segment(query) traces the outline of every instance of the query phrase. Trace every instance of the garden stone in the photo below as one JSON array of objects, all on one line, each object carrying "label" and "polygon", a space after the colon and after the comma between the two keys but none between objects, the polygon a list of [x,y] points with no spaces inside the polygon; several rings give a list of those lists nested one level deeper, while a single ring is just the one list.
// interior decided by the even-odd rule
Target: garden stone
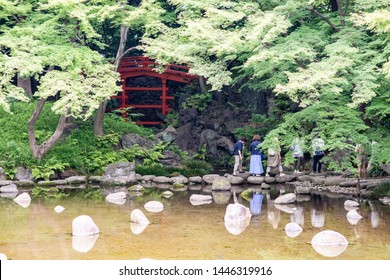
[{"label": "garden stone", "polygon": [[144,214],[140,209],[135,209],[131,212],[130,217],[130,221],[133,223],[135,223],[147,225],[150,223],[146,216]]},{"label": "garden stone", "polygon": [[[250,173],[249,172],[245,172],[243,173],[237,173],[237,177],[244,178],[242,179],[247,180],[248,178],[249,176],[250,178]],[[230,173],[229,175],[231,175]]]},{"label": "garden stone", "polygon": [[168,184],[172,183],[172,179],[168,177],[164,176],[158,176],[154,178],[153,181],[154,183],[161,184]]},{"label": "garden stone", "polygon": [[126,196],[127,196],[125,192],[115,192],[117,193],[113,193],[106,196],[106,201],[119,205],[122,205],[126,203]]},{"label": "garden stone", "polygon": [[215,179],[220,177],[220,175],[216,174],[207,174],[209,175],[204,175],[202,178],[205,183],[208,184],[212,184],[214,180]]},{"label": "garden stone", "polygon": [[141,177],[141,180],[144,181],[152,181],[157,177],[154,175],[145,175]]},{"label": "garden stone", "polygon": [[62,206],[58,205],[54,208],[54,210],[56,213],[60,213],[64,211],[66,209]]},{"label": "garden stone", "polygon": [[105,169],[105,173],[102,177],[113,177],[113,178],[117,177],[121,177],[134,176],[135,178],[135,163],[133,162],[119,162],[121,163],[116,163],[107,165]]},{"label": "garden stone", "polygon": [[298,236],[302,233],[303,229],[302,228],[299,224],[293,222],[289,222],[291,223],[286,224],[285,229],[286,235],[292,238],[294,238]]},{"label": "garden stone", "polygon": [[227,206],[224,218],[224,222],[225,226],[228,231],[229,232],[234,235],[238,235],[242,233],[246,228],[249,224],[252,216],[249,208],[242,205],[238,203],[233,203],[235,204],[230,204]]},{"label": "garden stone", "polygon": [[264,181],[264,177],[260,176],[250,176],[247,178],[247,182],[250,184],[257,185],[261,185]]},{"label": "garden stone", "polygon": [[23,193],[19,195],[14,199],[15,202],[24,208],[26,208],[30,205],[31,201],[31,198],[29,194],[27,193]]},{"label": "garden stone", "polygon": [[294,181],[296,177],[292,175],[283,175],[285,176],[276,175],[275,178],[276,178],[276,182],[279,183],[284,183]]},{"label": "garden stone", "polygon": [[268,184],[270,184],[275,183],[276,179],[275,177],[267,176],[264,177],[264,182]]},{"label": "garden stone", "polygon": [[134,133],[130,133],[123,135],[121,141],[122,147],[125,149],[131,148],[132,146],[137,144],[140,148],[141,147],[148,149],[152,149],[157,143],[156,141],[149,140],[144,138],[138,134]]},{"label": "garden stone", "polygon": [[245,181],[244,178],[238,176],[234,176],[229,174],[230,175],[226,175],[228,176],[226,177],[231,184],[232,185],[240,185]]},{"label": "garden stone", "polygon": [[297,180],[301,182],[303,182],[307,181],[312,182],[313,180],[311,176],[307,175],[302,175],[298,177],[297,176]]},{"label": "garden stone", "polygon": [[189,177],[189,181],[190,183],[201,184],[203,182],[202,177],[198,176],[191,176],[193,177]]},{"label": "garden stone", "polygon": [[191,204],[195,206],[198,205],[208,204],[212,203],[212,196],[208,195],[192,194],[189,199]]},{"label": "garden stone", "polygon": [[87,236],[99,234],[99,229],[90,216],[85,215],[81,215],[77,217],[72,221],[72,235],[75,236]]},{"label": "garden stone", "polygon": [[280,196],[274,200],[274,204],[287,204],[292,203],[296,201],[296,195],[293,193],[289,193]]},{"label": "garden stone", "polygon": [[360,220],[360,219],[364,218],[357,212],[358,211],[354,209],[349,211],[348,211],[347,215],[347,219],[350,224],[352,225],[356,225]]},{"label": "garden stone", "polygon": [[316,177],[312,177],[312,181],[313,185],[323,185],[325,182],[325,177],[323,176],[314,176]]},{"label": "garden stone", "polygon": [[297,209],[295,205],[293,204],[282,204],[274,203],[274,207],[279,210],[285,213],[289,214],[293,214]]},{"label": "garden stone", "polygon": [[348,179],[341,177],[326,177],[325,182],[324,181],[325,186],[337,186],[341,183],[347,181],[345,180],[349,180]]},{"label": "garden stone", "polygon": [[4,174],[5,170],[1,167],[0,168],[0,181],[6,180],[5,179],[5,172]]},{"label": "garden stone", "polygon": [[16,168],[15,179],[18,180],[33,180],[33,176],[31,171],[22,167],[18,167]]},{"label": "garden stone", "polygon": [[87,177],[85,176],[71,176],[73,177],[69,177],[65,179],[66,182],[71,185],[78,184],[82,184],[87,182]]},{"label": "garden stone", "polygon": [[7,185],[0,187],[0,192],[3,193],[17,193],[18,191],[17,186],[14,184],[9,184],[11,185]]},{"label": "garden stone", "polygon": [[212,184],[212,191],[225,191],[230,190],[231,186],[231,184],[227,178],[220,176],[216,178],[215,178]]},{"label": "garden stone", "polygon": [[7,256],[5,254],[1,253],[0,254],[0,259],[1,261],[8,260]]},{"label": "garden stone", "polygon": [[310,194],[310,192],[311,188],[309,187],[301,186],[297,186],[294,191],[296,195],[297,194]]},{"label": "garden stone", "polygon": [[349,180],[342,182],[338,185],[341,187],[346,187],[344,188],[352,187],[356,187],[358,183],[357,180]]},{"label": "garden stone", "polygon": [[14,181],[15,184],[19,187],[24,187],[28,188],[30,187],[34,187],[36,183],[34,181],[28,180],[21,180],[19,181]]},{"label": "garden stone", "polygon": [[168,143],[172,143],[176,138],[177,137],[177,133],[176,129],[172,126],[168,126],[165,130],[157,134],[156,137],[164,142]]},{"label": "garden stone", "polygon": [[10,180],[2,180],[4,181],[0,181],[0,186],[10,185],[11,184],[16,183],[14,181]]},{"label": "garden stone", "polygon": [[138,185],[134,185],[128,188],[127,190],[134,195],[137,195],[138,196],[143,194],[145,190],[145,189],[142,185],[136,184]]},{"label": "garden stone", "polygon": [[346,200],[344,203],[344,207],[359,207],[360,204],[358,202],[351,200]]},{"label": "garden stone", "polygon": [[182,175],[178,176],[176,176],[171,178],[172,183],[176,184],[174,183],[188,184],[189,182],[188,178]]},{"label": "garden stone", "polygon": [[161,202],[157,201],[148,201],[144,206],[145,209],[150,212],[155,213],[160,212],[164,210],[164,206]]},{"label": "garden stone", "polygon": [[344,252],[348,245],[349,244],[346,238],[341,234],[335,231],[331,230],[326,230],[318,233],[311,239],[311,244],[314,250],[321,255],[327,257],[335,257],[339,255]]},{"label": "garden stone", "polygon": [[54,180],[52,181],[40,181],[36,184],[39,186],[51,186],[64,185],[68,184],[69,181],[65,180]]},{"label": "garden stone", "polygon": [[174,185],[170,187],[170,190],[176,192],[184,192],[188,190],[188,186],[185,185],[180,183],[174,183],[176,184],[172,184]]},{"label": "garden stone", "polygon": [[202,190],[204,193],[212,193],[212,185],[207,185],[203,187]]},{"label": "garden stone", "polygon": [[159,163],[166,167],[182,167],[182,161],[179,155],[172,151],[166,150],[162,152],[162,156],[163,156],[160,160],[159,158]]}]

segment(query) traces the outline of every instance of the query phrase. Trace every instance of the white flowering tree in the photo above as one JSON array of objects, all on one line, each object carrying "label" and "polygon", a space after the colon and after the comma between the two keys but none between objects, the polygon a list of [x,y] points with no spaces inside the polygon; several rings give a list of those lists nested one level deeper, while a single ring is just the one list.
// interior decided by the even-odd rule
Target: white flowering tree
[{"label": "white flowering tree", "polygon": [[[95,14],[104,13],[108,6],[82,6],[90,1],[64,0],[51,0],[38,2],[36,1],[24,1],[24,6],[17,1],[4,1],[0,15],[4,23],[0,32],[0,72],[2,73],[0,83],[0,106],[6,110],[10,110],[9,104],[15,100],[29,101],[21,89],[14,85],[13,78],[17,75],[24,77],[34,77],[38,84],[38,90],[33,94],[37,106],[28,123],[28,133],[30,146],[33,156],[39,160],[54,146],[61,137],[72,119],[86,119],[90,117],[102,101],[115,94],[120,88],[116,85],[119,77],[112,64],[108,63],[103,56],[89,47],[91,44],[99,45],[99,35],[95,31],[88,18],[88,13],[94,9]],[[53,112],[59,116],[58,125],[52,135],[41,143],[38,143],[35,134],[35,124],[48,98],[54,100],[52,107]],[[114,4],[110,8],[116,8]]]}]

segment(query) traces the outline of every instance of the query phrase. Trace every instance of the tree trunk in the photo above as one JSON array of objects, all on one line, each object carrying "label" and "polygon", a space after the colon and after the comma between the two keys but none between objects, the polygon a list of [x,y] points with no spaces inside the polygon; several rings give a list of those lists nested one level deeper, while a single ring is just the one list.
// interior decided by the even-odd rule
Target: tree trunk
[{"label": "tree trunk", "polygon": [[31,98],[33,94],[32,93],[31,83],[31,79],[30,77],[26,78],[21,78],[18,74],[17,79],[17,86],[23,88],[27,95],[27,96]]},{"label": "tree trunk", "polygon": [[207,91],[207,90],[204,78],[203,76],[199,76],[199,83],[201,91],[201,93],[206,93]]},{"label": "tree trunk", "polygon": [[46,99],[39,99],[38,104],[32,116],[29,120],[28,125],[28,133],[30,148],[33,155],[36,159],[41,160],[46,153],[55,146],[55,145],[62,136],[67,125],[66,122],[67,117],[65,115],[61,115],[56,129],[50,138],[38,146],[35,134],[35,125],[41,113],[46,102]]},{"label": "tree trunk", "polygon": [[[125,53],[135,48],[131,48],[125,52],[125,49],[127,41],[127,36],[129,28],[123,24],[121,26],[121,31],[120,29],[121,36],[119,45],[116,57],[114,64],[115,68],[115,71],[118,71],[120,63],[121,60]],[[94,123],[94,132],[95,136],[99,137],[104,135],[104,130],[103,126],[104,122],[104,115],[105,113],[108,100],[104,100],[99,106]]]}]

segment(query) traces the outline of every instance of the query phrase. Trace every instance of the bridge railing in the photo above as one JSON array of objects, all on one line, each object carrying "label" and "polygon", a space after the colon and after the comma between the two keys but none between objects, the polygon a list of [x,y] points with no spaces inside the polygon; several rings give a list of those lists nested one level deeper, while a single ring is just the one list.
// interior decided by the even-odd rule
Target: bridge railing
[{"label": "bridge railing", "polygon": [[[119,69],[119,72],[125,72],[145,70],[149,70],[157,68],[157,67],[161,65],[155,61],[157,60],[144,56],[131,56],[127,57],[124,57],[121,61]],[[186,66],[174,64],[165,65],[166,69],[164,72],[168,73],[177,74],[183,74],[190,75],[192,74],[188,74],[190,68]]]}]

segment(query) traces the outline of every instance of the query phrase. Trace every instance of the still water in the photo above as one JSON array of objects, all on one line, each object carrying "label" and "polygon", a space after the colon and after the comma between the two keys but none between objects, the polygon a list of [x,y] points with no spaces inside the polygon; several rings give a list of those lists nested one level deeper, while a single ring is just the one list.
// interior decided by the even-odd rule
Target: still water
[{"label": "still water", "polygon": [[[148,258],[163,260],[304,260],[330,259],[335,260],[390,260],[390,207],[368,201],[361,201],[357,211],[363,217],[358,221],[349,221],[346,216],[348,212],[344,205],[348,197],[333,194],[317,193],[294,203],[293,207],[276,208],[272,201],[280,194],[280,186],[274,186],[269,193],[262,193],[262,204],[255,206],[239,196],[239,202],[251,209],[254,214],[245,230],[239,234],[232,234],[224,224],[225,211],[228,203],[233,203],[233,197],[223,203],[213,200],[210,204],[194,205],[189,200],[191,193],[206,194],[201,191],[175,192],[171,198],[161,197],[162,190],[154,190],[142,196],[127,198],[125,204],[119,205],[108,202],[104,198],[107,193],[121,190],[102,189],[103,199],[91,199],[74,191],[69,197],[45,199],[33,198],[31,204],[25,209],[9,198],[0,196],[0,253],[6,254],[9,259],[26,260],[119,260]],[[333,230],[343,235],[348,240],[348,246],[337,256],[329,257],[318,253],[311,244],[312,237],[323,230]],[[80,215],[89,215],[99,227],[100,233],[89,240],[88,248],[80,248],[77,242],[72,235],[72,220]],[[130,217],[131,210],[141,209],[151,223],[140,233],[131,228]],[[164,210],[158,213],[151,213],[145,210],[144,204],[152,199],[163,202]],[[294,222],[302,226],[303,232],[295,237],[289,237],[284,227],[290,222]],[[58,214],[53,210],[56,205],[61,205],[66,209]],[[287,192],[291,192],[288,186],[281,186]]]}]

